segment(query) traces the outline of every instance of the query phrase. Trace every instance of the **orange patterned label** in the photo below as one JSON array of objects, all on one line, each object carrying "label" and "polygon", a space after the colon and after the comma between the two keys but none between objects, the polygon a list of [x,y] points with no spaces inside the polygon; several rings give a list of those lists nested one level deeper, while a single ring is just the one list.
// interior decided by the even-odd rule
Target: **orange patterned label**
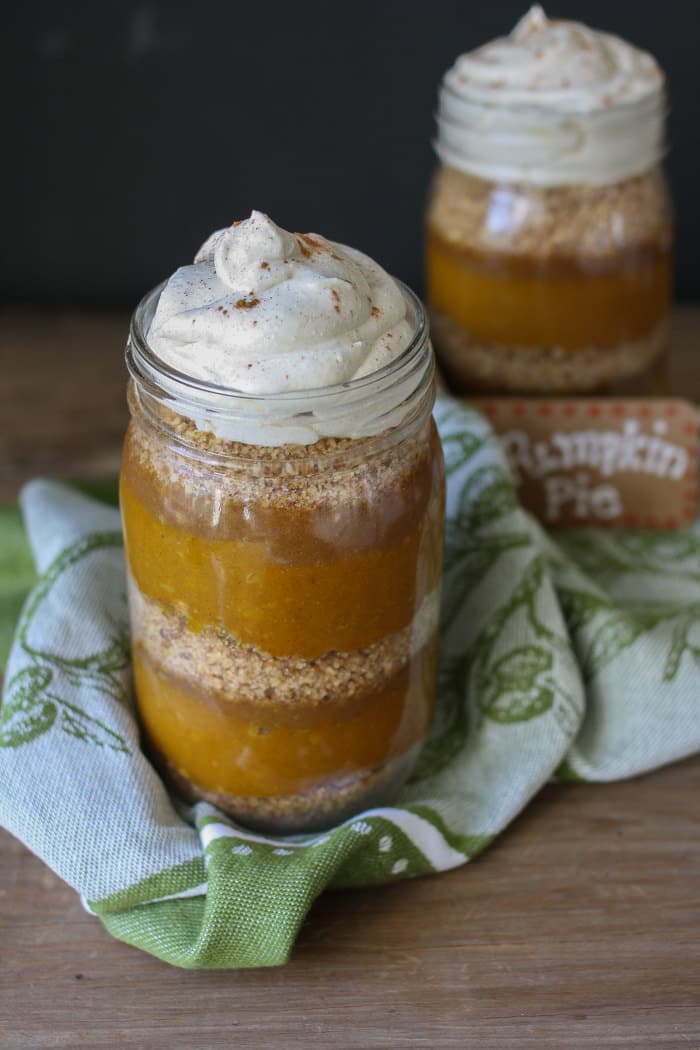
[{"label": "orange patterned label", "polygon": [[548,526],[593,526],[676,529],[691,523],[696,516],[698,419],[696,407],[682,399],[622,400],[579,399],[475,399],[472,403],[486,415],[499,436],[516,482],[521,503]]}]

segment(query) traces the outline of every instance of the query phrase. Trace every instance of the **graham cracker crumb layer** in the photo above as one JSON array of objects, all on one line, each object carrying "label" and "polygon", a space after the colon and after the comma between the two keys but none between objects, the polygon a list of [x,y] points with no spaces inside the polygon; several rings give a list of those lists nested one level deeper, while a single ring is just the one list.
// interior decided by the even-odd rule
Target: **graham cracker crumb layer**
[{"label": "graham cracker crumb layer", "polygon": [[[390,431],[378,437],[357,439],[324,438],[310,446],[241,446],[197,429],[192,421],[170,412],[167,425],[175,435],[170,437],[137,413],[128,430],[123,459],[123,476],[139,500],[158,516],[191,533],[223,539],[230,537],[257,540],[264,536],[289,557],[291,548],[311,551],[321,541],[347,549],[377,548],[396,541],[414,527],[437,489],[436,465],[439,461],[439,440],[432,417],[401,437]],[[245,507],[253,508],[253,518],[241,514]],[[187,444],[179,444],[178,435],[186,434]],[[207,458],[213,447],[218,458]]]},{"label": "graham cracker crumb layer", "polygon": [[664,321],[646,338],[612,347],[593,347],[571,350],[554,347],[511,347],[478,344],[443,311],[431,310],[431,323],[443,367],[453,389],[458,392],[537,395],[549,396],[597,393],[636,394],[658,394],[664,387],[665,361],[669,340],[669,325]]},{"label": "graham cracker crumb layer", "polygon": [[150,752],[155,764],[180,795],[188,802],[207,801],[234,819],[254,830],[283,834],[301,833],[326,830],[364,809],[385,804],[393,798],[408,778],[416,762],[419,748],[414,746],[405,754],[392,759],[378,767],[340,775],[332,780],[317,784],[304,792],[292,795],[263,797],[237,796],[202,789],[182,773],[163,755],[151,747]]},{"label": "graham cracker crumb layer", "polygon": [[[607,186],[566,186],[544,187],[531,184],[510,184],[499,191],[494,183],[446,167],[440,169],[435,177],[427,217],[428,228],[450,246],[474,251],[499,252],[535,259],[568,258],[593,260],[603,263],[616,259],[622,251],[648,246],[664,251],[670,248],[672,233],[670,207],[662,174],[657,170]],[[499,223],[494,220],[494,198],[501,191],[502,212]]]},{"label": "graham cracker crumb layer", "polygon": [[293,723],[315,717],[347,718],[349,711],[383,690],[403,672],[408,673],[411,662],[428,647],[436,644],[439,615],[439,596],[436,591],[425,600],[409,625],[364,649],[351,652],[331,651],[315,659],[288,656],[275,657],[254,647],[241,645],[221,628],[212,626],[200,631],[189,630],[185,616],[144,597],[130,578],[129,599],[133,636],[148,660],[193,693],[224,702],[232,711],[242,709],[245,716],[263,722],[270,719]]}]

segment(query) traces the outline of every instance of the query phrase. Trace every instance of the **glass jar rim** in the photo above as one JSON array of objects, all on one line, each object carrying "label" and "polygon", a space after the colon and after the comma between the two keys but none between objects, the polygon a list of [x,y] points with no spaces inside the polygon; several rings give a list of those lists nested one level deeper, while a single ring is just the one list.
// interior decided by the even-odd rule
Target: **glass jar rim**
[{"label": "glass jar rim", "polygon": [[415,329],[411,341],[398,356],[381,368],[364,376],[341,383],[323,387],[305,388],[277,393],[251,393],[213,383],[190,376],[176,369],[157,356],[149,345],[144,322],[149,309],[154,308],[167,281],[163,281],[143,296],[132,315],[126,355],[127,366],[132,377],[140,380],[142,376],[140,365],[146,365],[153,373],[189,389],[216,396],[270,403],[319,398],[370,387],[377,381],[396,372],[421,351],[430,336],[426,308],[413,290],[398,278],[392,277],[412,311],[415,322]]},{"label": "glass jar rim", "polygon": [[126,351],[127,369],[139,392],[194,421],[198,429],[211,432],[225,440],[260,445],[310,444],[322,437],[366,437],[396,426],[409,416],[432,383],[435,368],[430,340],[427,312],[419,297],[401,281],[392,278],[401,292],[415,328],[410,342],[396,358],[383,367],[358,378],[330,386],[273,393],[256,394],[225,387],[181,373],[158,357],[148,343],[147,331],[165,281],[142,298],[133,314]]}]

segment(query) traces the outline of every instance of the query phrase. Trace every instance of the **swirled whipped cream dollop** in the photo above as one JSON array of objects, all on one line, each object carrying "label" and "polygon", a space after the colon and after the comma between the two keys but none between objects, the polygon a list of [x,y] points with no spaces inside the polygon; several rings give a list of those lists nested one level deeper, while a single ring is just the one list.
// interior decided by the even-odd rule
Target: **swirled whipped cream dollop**
[{"label": "swirled whipped cream dollop", "polygon": [[378,264],[358,251],[311,234],[291,234],[260,212],[253,211],[249,219],[213,233],[197,252],[194,265],[179,268],[162,291],[149,332],[149,344],[161,359],[187,375],[230,389],[255,394],[271,394],[337,385],[373,372],[393,361],[410,342],[412,332],[403,295],[394,281]]},{"label": "swirled whipped cream dollop", "polygon": [[499,38],[459,57],[443,79],[439,99],[437,151],[444,163],[489,180],[520,180],[546,185],[570,183],[602,184],[621,180],[651,168],[663,154],[665,102],[664,75],[653,57],[618,37],[575,22],[548,19],[540,5],[532,7],[507,37]]},{"label": "swirled whipped cream dollop", "polygon": [[326,398],[321,414],[314,396],[265,401],[265,395],[289,395],[337,386],[379,371],[402,355],[414,336],[415,319],[399,286],[377,263],[359,251],[313,234],[293,234],[281,228],[263,213],[254,210],[248,219],[214,232],[200,248],[193,264],[177,270],[162,289],[146,338],[154,355],[182,375],[239,394],[261,396],[259,405],[249,398],[243,408],[249,419],[236,421],[220,396],[198,393],[199,402],[212,410],[194,417],[199,425],[225,438],[259,444],[307,443],[326,435],[355,437],[384,427],[407,393],[399,378],[382,384],[369,396]]}]

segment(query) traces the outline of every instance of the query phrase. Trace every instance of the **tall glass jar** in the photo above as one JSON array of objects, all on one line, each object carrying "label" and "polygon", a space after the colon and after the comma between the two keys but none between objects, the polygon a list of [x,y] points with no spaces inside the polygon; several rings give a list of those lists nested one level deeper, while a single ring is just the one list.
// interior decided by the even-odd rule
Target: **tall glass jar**
[{"label": "tall glass jar", "polygon": [[[131,419],[122,460],[121,499],[128,567],[136,697],[148,749],[167,779],[188,799],[206,799],[249,826],[282,833],[324,828],[366,806],[387,801],[408,776],[429,726],[435,695],[444,480],[441,449],[431,414],[434,397],[434,366],[423,305],[406,289],[402,289],[414,327],[414,339],[400,357],[380,371],[337,387],[280,395],[242,395],[186,377],[164,364],[150,349],[146,337],[160,290],[145,297],[133,317],[127,354]],[[286,443],[271,446],[261,442],[270,425],[281,427]],[[341,439],[352,417],[365,419],[362,434]]]},{"label": "tall glass jar", "polygon": [[461,392],[550,395],[663,392],[668,342],[672,268],[672,217],[666,184],[658,162],[663,150],[664,95],[662,75],[652,58],[622,41],[576,24],[550,21],[535,7],[510,36],[460,58],[446,76],[440,95],[437,149],[442,163],[433,183],[428,206],[426,240],[427,291],[435,349],[453,387]]}]

